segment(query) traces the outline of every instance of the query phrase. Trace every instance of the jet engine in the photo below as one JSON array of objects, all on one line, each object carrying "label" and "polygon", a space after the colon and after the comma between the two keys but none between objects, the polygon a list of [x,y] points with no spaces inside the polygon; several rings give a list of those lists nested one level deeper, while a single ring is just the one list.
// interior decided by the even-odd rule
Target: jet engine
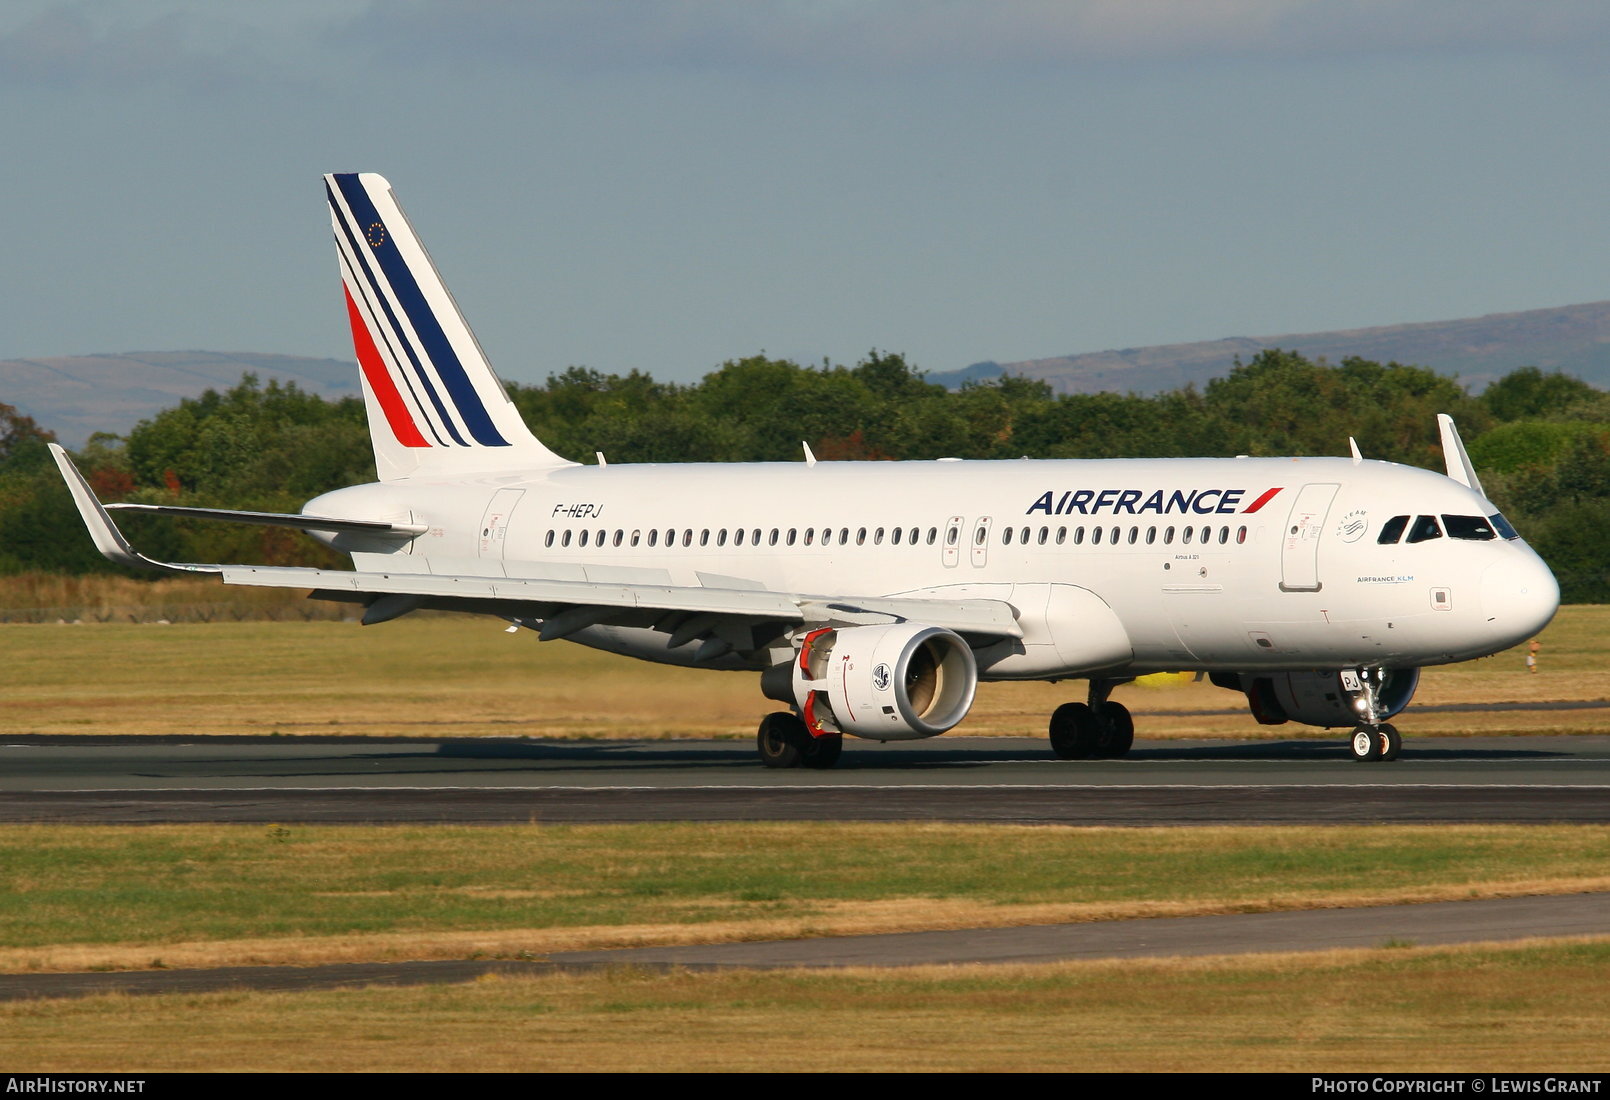
[{"label": "jet engine", "polygon": [[[1356,703],[1359,694],[1343,686],[1343,671],[1301,671],[1268,673],[1212,674],[1212,681],[1218,686],[1240,691],[1246,695],[1252,715],[1262,724],[1281,724],[1289,720],[1320,727],[1350,727],[1359,724],[1361,715]],[[1376,721],[1386,720],[1401,712],[1411,699],[1418,684],[1419,668],[1401,669],[1366,669],[1356,674],[1375,688]]]},{"label": "jet engine", "polygon": [[907,623],[820,629],[803,636],[797,657],[787,665],[776,666],[763,676],[763,689],[768,696],[796,705],[813,734],[841,732],[878,740],[917,739],[943,733],[964,719],[974,699],[978,673],[972,651],[958,635],[946,629]]}]

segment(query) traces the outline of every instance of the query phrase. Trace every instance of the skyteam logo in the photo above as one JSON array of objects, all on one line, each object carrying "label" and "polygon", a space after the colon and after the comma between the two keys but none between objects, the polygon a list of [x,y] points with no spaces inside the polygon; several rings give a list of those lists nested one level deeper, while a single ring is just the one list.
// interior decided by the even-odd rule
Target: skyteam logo
[{"label": "skyteam logo", "polygon": [[1027,508],[1025,514],[1066,515],[1098,515],[1241,514],[1256,513],[1278,494],[1284,487],[1274,487],[1266,490],[1244,508],[1239,507],[1248,490],[1213,488],[1147,492],[1139,489],[1067,490],[1058,496],[1054,490],[1043,493]]}]

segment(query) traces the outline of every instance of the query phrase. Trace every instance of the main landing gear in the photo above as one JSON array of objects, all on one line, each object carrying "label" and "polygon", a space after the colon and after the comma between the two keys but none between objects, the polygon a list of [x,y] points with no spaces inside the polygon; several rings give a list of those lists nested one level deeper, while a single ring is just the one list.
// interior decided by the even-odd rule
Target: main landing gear
[{"label": "main landing gear", "polygon": [[1344,670],[1340,674],[1342,688],[1349,698],[1360,719],[1351,736],[1349,743],[1350,754],[1356,762],[1390,762],[1398,759],[1402,746],[1402,738],[1394,726],[1389,723],[1379,721],[1378,696],[1382,672],[1378,669]]},{"label": "main landing gear", "polygon": [[1090,680],[1088,703],[1068,703],[1058,707],[1050,719],[1049,734],[1052,750],[1059,759],[1117,758],[1126,755],[1133,744],[1134,734],[1133,720],[1126,707],[1107,698],[1113,689],[1128,680]]},{"label": "main landing gear", "polygon": [[836,765],[842,750],[843,735],[835,733],[812,736],[802,719],[789,711],[768,713],[761,721],[757,734],[757,747],[762,763],[769,768],[791,768],[802,767],[829,769]]}]

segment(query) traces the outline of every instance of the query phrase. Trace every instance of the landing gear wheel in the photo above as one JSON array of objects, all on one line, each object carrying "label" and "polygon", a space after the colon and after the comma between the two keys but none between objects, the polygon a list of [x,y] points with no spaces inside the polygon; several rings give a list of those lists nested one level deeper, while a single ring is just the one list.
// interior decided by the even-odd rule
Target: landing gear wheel
[{"label": "landing gear wheel", "polygon": [[1383,739],[1379,729],[1361,725],[1353,732],[1349,745],[1352,757],[1356,762],[1374,762],[1382,759]]},{"label": "landing gear wheel", "polygon": [[804,751],[802,761],[805,767],[824,770],[834,768],[842,752],[843,734],[825,734],[819,737],[810,737],[810,744]]},{"label": "landing gear wheel", "polygon": [[1100,729],[1096,753],[1097,757],[1118,758],[1125,756],[1133,745],[1134,737],[1134,724],[1130,713],[1124,705],[1116,702],[1107,701],[1094,710]]},{"label": "landing gear wheel", "polygon": [[1401,752],[1402,744],[1402,737],[1392,724],[1382,724],[1377,730],[1377,739],[1380,746],[1380,752],[1379,759],[1383,762],[1395,761]]},{"label": "landing gear wheel", "polygon": [[1059,759],[1088,759],[1096,755],[1101,726],[1094,711],[1086,703],[1067,703],[1057,708],[1050,720],[1049,733],[1052,750]]},{"label": "landing gear wheel", "polygon": [[761,761],[768,768],[793,768],[801,766],[805,755],[800,746],[810,737],[801,719],[789,712],[772,712],[762,719],[757,734],[757,747]]}]

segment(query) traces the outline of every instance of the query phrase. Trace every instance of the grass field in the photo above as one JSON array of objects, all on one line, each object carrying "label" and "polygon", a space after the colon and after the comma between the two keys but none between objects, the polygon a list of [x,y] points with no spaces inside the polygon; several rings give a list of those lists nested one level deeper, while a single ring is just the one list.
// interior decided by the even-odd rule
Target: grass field
[{"label": "grass field", "polygon": [[[333,734],[436,737],[500,736],[628,738],[689,737],[752,738],[761,715],[777,707],[760,695],[756,675],[672,668],[603,654],[566,642],[540,643],[530,631],[511,634],[490,617],[411,617],[367,629],[347,622],[232,622],[156,624],[0,624],[0,651],[7,672],[0,684],[0,733],[193,734]],[[1610,606],[1566,607],[1544,634],[1539,675],[1526,675],[1519,651],[1464,664],[1425,670],[1415,704],[1610,698]],[[1216,736],[1272,737],[1337,736],[1294,724],[1260,728],[1247,713],[1242,697],[1201,682],[1160,689],[1126,685],[1114,695],[1136,711],[1137,738]],[[1428,714],[1411,707],[1396,722],[1407,736],[1610,732],[1610,708],[1544,714],[1511,711]],[[1044,735],[1048,715],[1060,702],[1083,697],[1083,682],[985,684],[959,734]]]},{"label": "grass field", "polygon": [[1122,917],[1246,912],[1610,889],[1610,828],[1490,826],[1100,829],[1040,826],[791,822],[551,826],[10,826],[0,828],[0,969],[15,971],[222,965],[236,962],[299,963],[398,958],[517,957],[564,949],[1023,924]]},{"label": "grass field", "polygon": [[[0,830],[0,967],[10,971],[444,957],[533,957],[564,948],[1307,907],[1607,888],[1610,828],[1520,827],[1102,829],[757,823],[737,825],[458,827],[7,827]],[[1603,1071],[1610,1063],[1609,941],[1582,940],[1448,949],[1387,942],[1374,949],[1299,955],[824,972],[653,973],[633,971],[491,979],[456,987],[93,998],[0,1004],[0,1065],[33,1071],[699,1069],[1419,1070]]]},{"label": "grass field", "polygon": [[131,1072],[171,1070],[358,1071],[966,1071],[1604,1072],[1610,1065],[1605,1026],[1610,1022],[1610,943],[1556,943],[1521,947],[1440,949],[1404,947],[1311,955],[827,972],[649,973],[629,970],[416,989],[375,988],[299,994],[234,993],[148,998],[104,996],[75,1001],[0,1005],[0,1063],[30,1071]]}]

